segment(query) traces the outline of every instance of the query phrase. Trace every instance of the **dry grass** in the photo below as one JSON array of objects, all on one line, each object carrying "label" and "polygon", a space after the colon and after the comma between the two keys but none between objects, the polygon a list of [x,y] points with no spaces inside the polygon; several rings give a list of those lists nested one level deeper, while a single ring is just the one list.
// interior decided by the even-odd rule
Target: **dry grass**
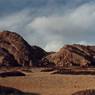
[{"label": "dry grass", "polygon": [[67,75],[69,76],[62,74],[50,74],[54,72],[55,71],[49,72],[42,72],[40,71],[44,69],[38,69],[34,68],[36,69],[32,69],[32,72],[26,73],[26,76],[18,77],[12,77],[0,78],[0,85],[16,88],[24,92],[28,92],[32,93],[30,92],[39,93],[41,95],[71,95],[71,94],[76,92],[79,91],[87,89],[95,89],[95,76],[93,75]]},{"label": "dry grass", "polygon": [[65,68],[61,67],[56,68],[57,71],[52,74],[64,74],[69,75],[67,74],[76,75],[95,75],[95,68],[93,67],[88,68],[86,67],[82,68],[84,67],[63,67]]},{"label": "dry grass", "polygon": [[40,71],[42,72],[50,72],[56,70],[53,68],[46,68],[42,70]]}]

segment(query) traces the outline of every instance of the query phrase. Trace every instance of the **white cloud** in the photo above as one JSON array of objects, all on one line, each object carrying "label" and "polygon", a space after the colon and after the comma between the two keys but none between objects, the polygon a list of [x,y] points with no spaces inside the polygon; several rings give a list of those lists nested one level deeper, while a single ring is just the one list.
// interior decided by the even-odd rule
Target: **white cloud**
[{"label": "white cloud", "polygon": [[57,51],[61,48],[62,48],[64,44],[63,41],[51,41],[50,43],[49,41],[45,47],[45,50],[48,51]]},{"label": "white cloud", "polygon": [[80,42],[76,42],[76,44],[85,45],[93,45],[95,44],[90,42],[84,41],[78,41]]},{"label": "white cloud", "polygon": [[45,16],[36,18],[35,17],[34,21],[29,24],[33,30],[34,29],[36,31],[41,31],[54,32],[58,32],[56,33],[60,32],[62,34],[66,35],[70,35],[70,36],[74,34],[78,34],[78,33],[80,34],[81,32],[85,32],[87,31],[88,33],[88,30],[92,30],[93,26],[95,23],[95,4],[89,3],[91,4],[85,4],[81,6],[74,10],[73,10],[69,13],[65,14],[62,16],[53,16],[55,15],[51,16],[53,15],[47,17],[43,17]]},{"label": "white cloud", "polygon": [[55,15],[56,14],[48,14],[48,16],[44,16],[39,15],[32,18],[31,10],[25,9],[19,12],[0,18],[0,28],[5,30],[5,29],[13,31],[16,31],[22,34],[27,41],[31,44],[35,44],[43,47],[45,50],[50,51],[50,50],[52,51],[57,50],[63,46],[63,45],[67,43],[71,43],[73,42],[77,43],[77,42],[81,44],[91,44],[87,42],[89,42],[94,41],[91,39],[95,39],[94,37],[95,35],[95,15],[95,3],[87,3],[69,11],[65,10],[65,11],[62,16],[62,12],[61,15],[59,13]]},{"label": "white cloud", "polygon": [[88,45],[89,43],[85,41],[80,41],[76,44],[84,45]]},{"label": "white cloud", "polygon": [[[22,10],[22,11],[15,13],[5,16],[2,18],[0,18],[0,29],[3,30],[4,29],[5,30],[18,31],[23,30],[24,26],[26,26],[27,22],[30,20],[31,20],[29,16],[29,11],[27,10]],[[27,19],[27,17],[28,17],[28,18]],[[22,28],[22,29],[21,30],[21,28]]]}]

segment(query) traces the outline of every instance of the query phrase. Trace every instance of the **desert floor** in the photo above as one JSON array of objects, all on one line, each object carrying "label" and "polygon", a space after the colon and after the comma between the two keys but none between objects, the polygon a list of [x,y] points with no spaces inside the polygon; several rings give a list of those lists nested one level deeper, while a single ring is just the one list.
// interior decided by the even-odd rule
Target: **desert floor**
[{"label": "desert floor", "polygon": [[35,68],[37,69],[32,69],[32,72],[26,73],[26,76],[22,77],[10,77],[0,78],[0,85],[10,87],[16,88],[20,90],[25,92],[29,92],[38,93],[38,95],[70,95],[75,92],[77,91],[89,89],[95,89],[95,76],[93,75],[68,75],[54,74],[50,74],[53,72],[40,72],[41,69],[39,69]]}]

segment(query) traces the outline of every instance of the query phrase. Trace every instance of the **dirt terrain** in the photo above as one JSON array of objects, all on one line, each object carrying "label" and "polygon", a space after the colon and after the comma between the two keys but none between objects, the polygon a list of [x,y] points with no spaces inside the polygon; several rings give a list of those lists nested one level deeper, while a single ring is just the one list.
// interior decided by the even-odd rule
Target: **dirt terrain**
[{"label": "dirt terrain", "polygon": [[38,93],[40,95],[72,95],[72,93],[82,90],[91,89],[95,89],[95,76],[93,75],[71,75],[55,74],[50,74],[54,72],[41,72],[42,69],[34,68],[36,69],[32,69],[32,72],[25,72],[25,71],[23,72],[27,75],[26,76],[16,77],[6,77],[4,78],[0,77],[0,85],[10,87],[12,87],[20,90],[26,92]]}]

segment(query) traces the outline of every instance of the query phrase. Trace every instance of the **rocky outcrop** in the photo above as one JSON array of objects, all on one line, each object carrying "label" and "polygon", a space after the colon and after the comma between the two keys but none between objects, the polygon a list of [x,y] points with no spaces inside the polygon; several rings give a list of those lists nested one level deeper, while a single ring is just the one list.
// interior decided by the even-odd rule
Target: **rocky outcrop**
[{"label": "rocky outcrop", "polygon": [[43,57],[40,61],[41,66],[46,67],[54,67],[56,65],[54,61],[55,57],[53,56],[57,53],[53,52],[48,52],[47,56]]},{"label": "rocky outcrop", "polygon": [[38,62],[42,59],[42,57],[47,55],[47,54],[44,50],[39,47],[35,46],[31,46],[22,38],[24,37],[22,37],[18,34],[14,32],[6,31],[2,31],[4,32],[0,32],[0,66],[4,65],[5,66],[37,66],[41,63]]},{"label": "rocky outcrop", "polygon": [[16,63],[18,62],[13,58],[15,57],[8,52],[8,51],[3,48],[0,48],[0,66],[17,66],[20,65]]},{"label": "rocky outcrop", "polygon": [[[31,46],[18,34],[13,32],[7,31],[2,31],[4,32],[0,32],[0,48],[1,48],[5,49],[8,53],[8,54],[13,56],[12,60],[13,59],[17,61],[16,62],[17,65],[26,66],[32,65],[32,61]],[[7,61],[8,63],[10,61],[10,57]],[[13,64],[13,61],[11,61],[11,64]]]},{"label": "rocky outcrop", "polygon": [[48,63],[53,63],[57,66],[63,67],[76,66],[82,66],[83,67],[91,65],[95,65],[95,46],[87,46],[75,44],[73,45],[67,45],[60,49],[60,51],[56,53],[48,55],[48,56],[43,59],[44,60],[42,61],[47,60]]}]

